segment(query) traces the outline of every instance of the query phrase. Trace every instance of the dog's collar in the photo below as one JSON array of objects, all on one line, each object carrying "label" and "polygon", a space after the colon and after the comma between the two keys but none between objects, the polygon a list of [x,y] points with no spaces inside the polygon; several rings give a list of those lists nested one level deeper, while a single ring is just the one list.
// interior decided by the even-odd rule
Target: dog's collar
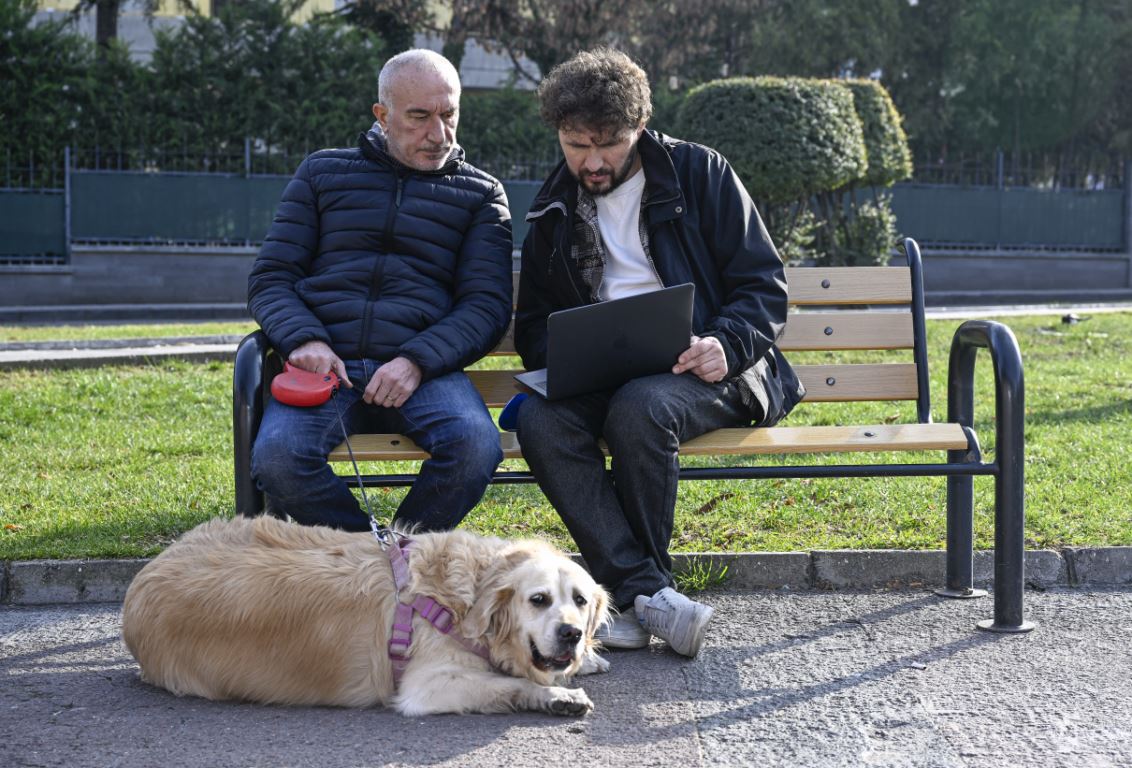
[{"label": "dog's collar", "polygon": [[395,687],[399,686],[401,678],[410,660],[409,653],[413,631],[412,624],[413,612],[420,613],[437,631],[450,636],[468,651],[490,662],[490,653],[487,647],[451,632],[456,623],[453,612],[430,597],[415,596],[411,603],[402,602],[401,597],[403,591],[407,589],[409,578],[408,558],[411,539],[397,534],[390,546],[385,547],[392,569],[398,599],[388,645],[388,653],[391,663]]}]

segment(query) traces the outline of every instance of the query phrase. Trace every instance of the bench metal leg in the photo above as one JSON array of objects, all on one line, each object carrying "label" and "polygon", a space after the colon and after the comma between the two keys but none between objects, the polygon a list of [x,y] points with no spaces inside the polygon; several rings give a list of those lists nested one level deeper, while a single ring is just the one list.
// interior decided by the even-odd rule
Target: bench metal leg
[{"label": "bench metal leg", "polygon": [[1024,619],[1023,601],[1024,581],[1024,559],[1023,456],[1020,447],[1016,452],[1008,444],[1005,448],[996,446],[996,457],[1000,470],[995,482],[995,594],[994,619],[977,622],[978,628],[992,632],[1015,633],[1031,631],[1035,625]]},{"label": "bench metal leg", "polygon": [[[979,629],[997,632],[1012,633],[1029,631],[1035,626],[1024,619],[1023,601],[1024,581],[1024,383],[1021,355],[1015,337],[1008,327],[993,321],[971,320],[961,325],[953,338],[949,365],[948,420],[962,424],[969,432],[973,427],[974,364],[978,348],[988,348],[994,369],[996,426],[995,459],[995,536],[994,619],[978,622]],[[964,587],[971,583],[972,511],[972,478],[948,478],[948,588],[953,584]]]},{"label": "bench metal leg", "polygon": [[[966,599],[987,596],[987,590],[973,588],[973,477],[968,475],[947,477],[947,531],[945,587],[934,591],[938,595],[949,598]],[[953,451],[948,453],[949,463],[957,463],[966,460],[967,452]]]},{"label": "bench metal leg", "polygon": [[235,508],[237,514],[252,517],[262,514],[265,506],[264,494],[257,488],[251,473],[251,451],[263,413],[263,399],[264,367],[269,346],[266,336],[259,330],[244,338],[238,347],[234,367],[233,390],[233,439],[235,483]]}]

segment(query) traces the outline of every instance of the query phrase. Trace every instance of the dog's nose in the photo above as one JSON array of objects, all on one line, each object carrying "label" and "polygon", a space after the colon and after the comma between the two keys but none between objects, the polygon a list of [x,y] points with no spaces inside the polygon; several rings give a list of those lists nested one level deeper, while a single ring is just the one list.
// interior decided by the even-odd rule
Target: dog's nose
[{"label": "dog's nose", "polygon": [[558,629],[558,639],[563,645],[572,646],[576,644],[582,637],[582,630],[570,624],[561,624]]}]

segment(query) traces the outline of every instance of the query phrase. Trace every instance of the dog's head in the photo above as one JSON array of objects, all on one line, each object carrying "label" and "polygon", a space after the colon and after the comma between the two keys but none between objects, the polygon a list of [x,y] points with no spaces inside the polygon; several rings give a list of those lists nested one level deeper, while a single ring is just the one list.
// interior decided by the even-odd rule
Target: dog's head
[{"label": "dog's head", "polygon": [[466,634],[485,638],[491,651],[492,661],[507,673],[550,686],[557,679],[574,675],[581,668],[584,655],[594,647],[594,632],[608,617],[608,595],[584,569],[549,546],[526,542],[505,555],[485,580],[482,591],[463,621]]}]

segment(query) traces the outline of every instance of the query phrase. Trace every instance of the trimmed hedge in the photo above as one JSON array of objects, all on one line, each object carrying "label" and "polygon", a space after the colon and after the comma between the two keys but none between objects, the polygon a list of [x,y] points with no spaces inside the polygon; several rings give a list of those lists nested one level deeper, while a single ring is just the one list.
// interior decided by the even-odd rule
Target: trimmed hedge
[{"label": "trimmed hedge", "polygon": [[911,177],[913,169],[911,153],[900,115],[886,89],[878,81],[857,79],[842,81],[853,95],[856,113],[861,121],[868,162],[865,174],[856,181],[855,186],[888,186]]},{"label": "trimmed hedge", "polygon": [[696,87],[687,94],[679,114],[683,138],[700,142],[721,152],[730,161],[756,200],[774,204],[802,200],[812,195],[841,188],[864,176],[868,165],[861,122],[856,113],[852,92],[836,81],[793,78],[762,77],[719,80]]},{"label": "trimmed hedge", "polygon": [[561,157],[556,133],[540,120],[537,97],[533,91],[505,88],[491,91],[464,91],[461,96],[460,115],[457,138],[467,154],[468,161],[500,178],[515,178],[534,177],[552,167]]}]

